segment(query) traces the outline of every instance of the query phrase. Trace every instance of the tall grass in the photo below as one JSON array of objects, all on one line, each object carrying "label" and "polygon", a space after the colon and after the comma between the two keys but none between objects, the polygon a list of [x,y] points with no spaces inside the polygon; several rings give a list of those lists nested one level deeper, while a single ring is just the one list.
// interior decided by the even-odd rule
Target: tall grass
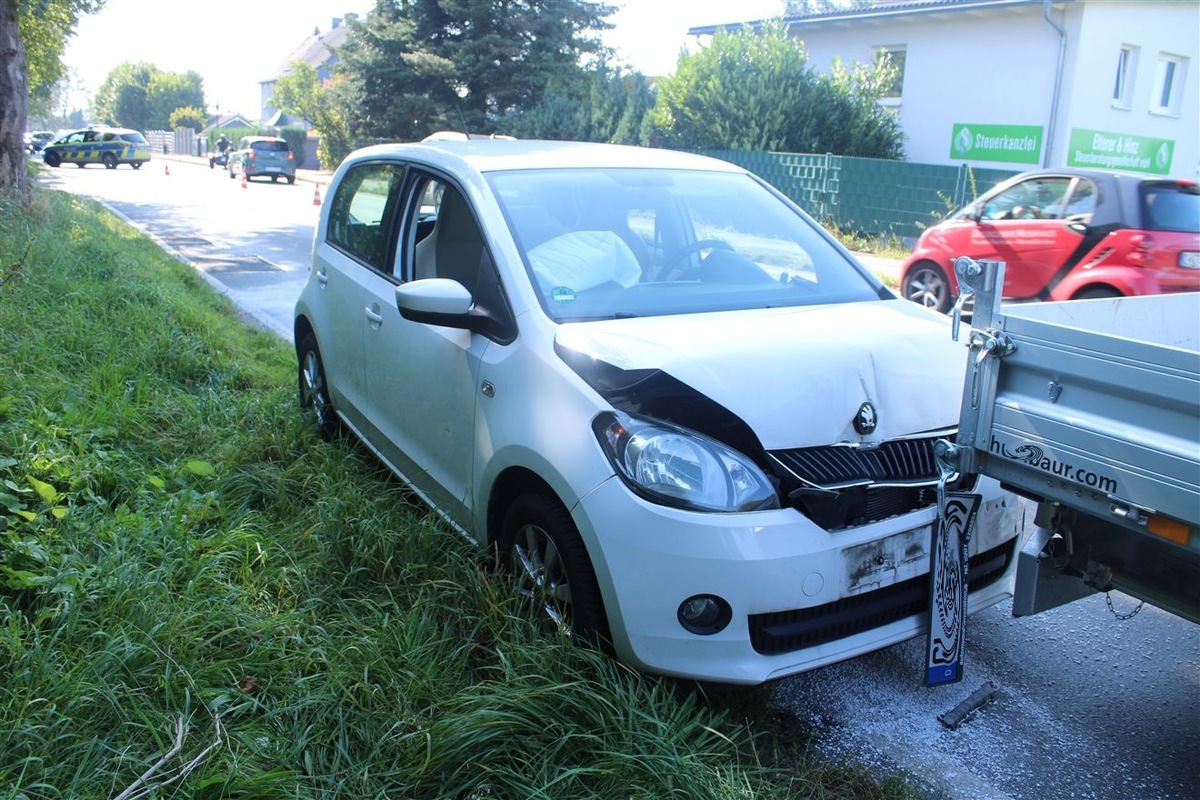
[{"label": "tall grass", "polygon": [[806,762],[801,727],[763,722],[780,718],[759,692],[712,703],[665,680],[638,675],[597,652],[540,633],[516,604],[505,579],[489,571],[471,545],[446,530],[352,442],[322,443],[295,408],[293,355],[287,344],[241,323],[234,311],[191,272],[92,203],[57,193],[37,193],[31,208],[0,198],[0,721],[0,798],[554,798],[757,798],[901,796],[904,784]]}]

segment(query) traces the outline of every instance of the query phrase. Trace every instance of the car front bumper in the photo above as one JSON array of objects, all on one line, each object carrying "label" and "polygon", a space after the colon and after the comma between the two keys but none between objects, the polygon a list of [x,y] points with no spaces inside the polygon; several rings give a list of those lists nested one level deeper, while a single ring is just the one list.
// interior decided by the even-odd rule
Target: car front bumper
[{"label": "car front bumper", "polygon": [[[620,658],[647,671],[704,681],[752,685],[830,664],[910,639],[927,631],[929,551],[936,508],[928,508],[849,530],[826,532],[792,509],[738,514],[706,514],[654,505],[635,496],[615,478],[585,497],[573,515],[589,548],[602,587],[615,648]],[[1024,504],[985,477],[977,490],[984,496],[969,549],[981,569],[969,597],[970,613],[1011,598],[1017,549],[1023,528]],[[722,630],[704,636],[687,631],[678,617],[682,602],[699,594],[720,597],[732,610],[732,621]]]}]

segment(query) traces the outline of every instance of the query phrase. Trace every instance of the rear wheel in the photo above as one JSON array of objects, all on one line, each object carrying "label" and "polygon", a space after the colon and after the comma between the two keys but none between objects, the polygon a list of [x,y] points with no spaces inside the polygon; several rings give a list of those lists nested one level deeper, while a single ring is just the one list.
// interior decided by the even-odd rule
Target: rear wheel
[{"label": "rear wheel", "polygon": [[513,574],[515,588],[521,599],[532,606],[544,630],[575,634],[589,641],[602,642],[607,639],[607,625],[598,583],[585,546],[569,513],[554,496],[543,490],[535,490],[519,495],[504,516],[499,538],[497,555],[499,566]]},{"label": "rear wheel", "polygon": [[295,182],[295,177],[294,175],[292,176],[287,176],[287,183],[292,186]]},{"label": "rear wheel", "polygon": [[115,169],[118,165],[117,159],[115,155],[111,153],[105,153],[102,158],[103,165],[108,169]]},{"label": "rear wheel", "polygon": [[901,292],[903,297],[917,303],[945,314],[949,309],[952,301],[950,284],[945,272],[939,265],[931,261],[921,261],[911,266],[902,279]]},{"label": "rear wheel", "polygon": [[338,428],[337,418],[330,396],[323,363],[315,336],[310,332],[302,338],[298,351],[298,384],[300,407],[310,413],[315,427],[319,435],[326,440],[334,438]]},{"label": "rear wheel", "polygon": [[1091,299],[1114,298],[1123,296],[1120,292],[1111,287],[1105,286],[1092,286],[1084,289],[1073,295],[1071,299]]}]

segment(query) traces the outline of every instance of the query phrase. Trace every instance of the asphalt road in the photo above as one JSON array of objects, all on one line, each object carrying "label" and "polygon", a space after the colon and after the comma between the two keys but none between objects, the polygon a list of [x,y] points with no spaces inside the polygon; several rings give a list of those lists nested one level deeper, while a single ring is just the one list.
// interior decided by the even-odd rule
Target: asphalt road
[{"label": "asphalt road", "polygon": [[[1100,595],[1031,618],[1013,619],[1007,606],[996,606],[969,619],[965,678],[961,683],[929,690],[922,684],[923,642],[914,641],[780,682],[773,689],[778,700],[821,731],[813,747],[831,757],[912,773],[937,797],[997,800],[1193,800],[1200,797],[1200,627],[1150,607],[1128,621],[1118,622]],[[66,167],[42,171],[41,181],[55,188],[97,198],[194,267],[261,324],[290,340],[292,307],[306,277],[310,247],[324,187],[302,179],[294,185],[255,181],[246,186],[203,164],[154,159],[141,170]],[[989,681],[996,690],[994,700],[952,731],[937,718]],[[867,264],[886,275],[896,262],[882,261]],[[1118,611],[1135,605],[1128,597],[1113,596]]]}]

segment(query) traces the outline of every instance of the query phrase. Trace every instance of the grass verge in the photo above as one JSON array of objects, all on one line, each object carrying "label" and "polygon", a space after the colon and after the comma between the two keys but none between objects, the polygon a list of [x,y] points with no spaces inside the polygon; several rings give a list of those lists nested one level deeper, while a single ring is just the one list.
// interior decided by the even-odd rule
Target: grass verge
[{"label": "grass verge", "polygon": [[0,798],[513,798],[886,798],[906,796],[906,784],[808,760],[803,727],[754,691],[710,702],[665,680],[639,675],[590,650],[540,635],[469,544],[442,528],[374,460],[350,442],[321,443],[297,412],[293,355],[286,343],[242,323],[234,310],[191,271],[91,202],[38,190],[30,207],[0,200],[0,489]]}]

